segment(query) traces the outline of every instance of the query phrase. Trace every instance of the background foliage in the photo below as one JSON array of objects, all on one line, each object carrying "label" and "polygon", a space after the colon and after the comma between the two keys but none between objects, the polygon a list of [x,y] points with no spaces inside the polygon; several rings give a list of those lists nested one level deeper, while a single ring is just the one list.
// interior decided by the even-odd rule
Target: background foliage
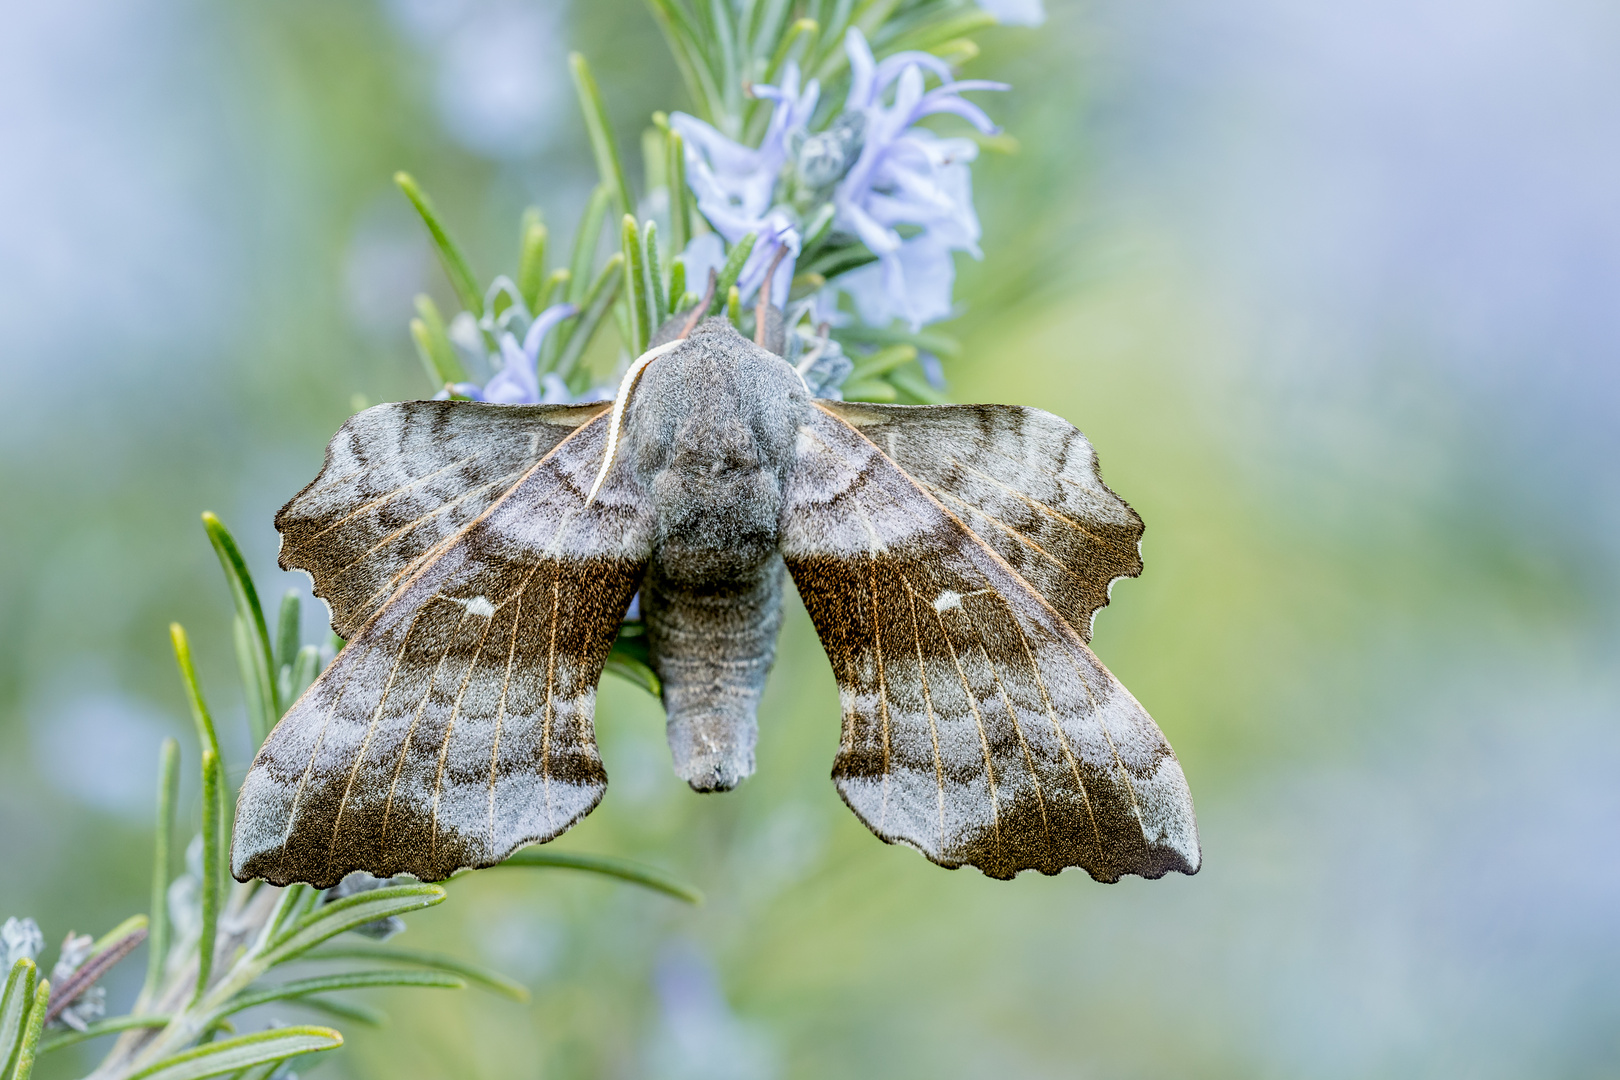
[{"label": "background foliage", "polygon": [[[1074,420],[1098,446],[1107,479],[1148,521],[1145,577],[1117,585],[1095,646],[1177,745],[1198,802],[1207,866],[1198,877],[1100,887],[1075,874],[998,884],[877,843],[840,804],[826,777],[838,732],[835,688],[803,612],[791,614],[763,715],[758,774],[734,795],[696,797],[670,773],[658,709],[627,683],[605,683],[598,724],[612,786],[603,807],[555,845],[655,861],[704,888],[701,909],[587,878],[475,875],[399,942],[479,958],[530,985],[529,1005],[472,994],[388,998],[392,1029],[352,1032],[322,1076],[1597,1075],[1620,1054],[1616,623],[1620,211],[1615,20],[1580,0],[1304,8],[1268,3],[1135,5],[1054,2],[1043,30],[991,30],[965,74],[1015,83],[987,105],[1018,143],[974,167],[986,261],[961,265],[963,357],[947,366],[953,398],[1037,404]],[[217,711],[231,780],[245,769],[226,593],[194,514],[211,506],[233,524],[267,597],[304,580],[274,571],[273,509],[315,473],[325,441],[353,404],[425,392],[405,328],[417,290],[452,301],[419,226],[389,178],[404,167],[431,191],[484,277],[516,263],[513,221],[538,200],[563,234],[595,181],[563,60],[570,45],[589,56],[629,158],[647,113],[682,99],[655,23],[631,0],[560,6],[496,0],[225,4],[77,2],[14,8],[0,37],[0,93],[10,148],[0,169],[0,508],[0,910],[93,934],[144,905],[158,739],[189,728],[163,628],[184,621]],[[140,963],[115,970],[110,995],[134,995]],[[182,823],[201,812],[195,784],[181,789]],[[35,1076],[71,1075],[70,1049]]]}]

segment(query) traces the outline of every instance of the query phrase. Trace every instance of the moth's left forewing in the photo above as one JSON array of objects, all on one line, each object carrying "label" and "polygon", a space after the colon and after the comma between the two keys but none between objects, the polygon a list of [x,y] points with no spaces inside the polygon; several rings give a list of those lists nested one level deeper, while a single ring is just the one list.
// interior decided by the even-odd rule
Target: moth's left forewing
[{"label": "moth's left forewing", "polygon": [[1080,640],[1073,628],[991,549],[857,430],[818,405],[801,432],[781,524],[783,554],[832,663],[841,693],[845,724],[833,776],[846,802],[879,837],[916,847],[942,866],[976,865],[993,877],[1010,877],[1026,867],[1053,874],[1072,864],[1107,882],[1129,873],[1155,878],[1170,870],[1195,873],[1201,861],[1190,795],[1176,757],[1148,715]]},{"label": "moth's left forewing", "polygon": [[606,783],[591,724],[597,679],[651,548],[651,525],[644,499],[624,468],[616,470],[592,502],[585,498],[603,454],[607,417],[601,415],[563,440],[512,489],[403,582],[275,728],[258,754],[239,794],[231,867],[238,878],[331,885],[353,870],[441,879],[461,867],[492,865],[523,844],[547,840],[568,828],[598,803]]}]

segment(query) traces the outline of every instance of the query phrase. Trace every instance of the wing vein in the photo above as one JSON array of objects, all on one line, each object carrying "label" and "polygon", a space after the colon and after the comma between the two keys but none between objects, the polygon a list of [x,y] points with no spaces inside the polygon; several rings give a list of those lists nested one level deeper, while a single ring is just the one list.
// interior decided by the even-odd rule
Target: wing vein
[{"label": "wing vein", "polygon": [[1103,545],[1124,551],[1127,546],[1103,536],[1077,521],[1059,512],[1041,501],[1022,492],[991,475],[952,458],[951,462],[958,467],[985,479],[1041,513],[1045,514],[1085,534]]},{"label": "wing vein", "polygon": [[995,594],[1006,608],[1028,660],[1032,674],[1058,741],[1063,750],[1081,795],[1094,834],[1099,860],[1104,855],[1103,843],[1087,789],[1078,766],[1078,760],[1063,729],[1050,695],[1040,674],[1037,660],[1015,610],[1005,597]]},{"label": "wing vein", "polygon": [[976,701],[976,695],[968,680],[943,619],[943,614],[935,608],[935,619],[955,667],[971,712],[974,717],[978,732],[986,771],[987,787],[991,804],[993,826],[998,852],[1005,854],[1001,831],[998,793],[986,727]]},{"label": "wing vein", "polygon": [[553,610],[551,615],[548,647],[545,710],[542,732],[541,763],[544,799],[548,828],[554,827],[550,782],[550,747],[551,731],[555,708],[554,703],[556,663],[556,644],[559,620],[560,598],[560,575],[553,571]]},{"label": "wing vein", "polygon": [[936,779],[939,833],[939,850],[943,856],[946,848],[945,827],[945,794],[943,778],[943,766],[937,726],[925,666],[916,608],[917,594],[903,574],[898,576],[909,597],[919,672],[919,679],[932,740]]},{"label": "wing vein", "polygon": [[1011,535],[1019,542],[1030,548],[1050,562],[1066,575],[1078,582],[1089,590],[1090,586],[1085,579],[1071,570],[1067,564],[1021,532],[988,512],[947,491],[930,485],[929,489],[935,494],[966,509],[971,516],[982,517]]},{"label": "wing vein", "polygon": [[[367,502],[361,504],[349,512],[335,519],[302,542],[306,543],[313,542],[352,518],[371,509],[385,504],[396,497],[447,472],[476,460],[480,455],[472,454],[410,480],[399,487]],[[340,483],[366,474],[363,470],[333,482]]]},{"label": "wing vein", "polygon": [[990,654],[983,630],[963,606],[959,611],[972,628],[979,641],[980,649],[1026,759],[1034,786],[1043,824],[1043,832],[1050,840],[1051,830],[1044,795],[1044,788],[1020,720],[1004,685],[995,662]]},{"label": "wing vein", "polygon": [[[429,680],[427,691],[419,703],[403,741],[385,805],[379,838],[380,856],[386,851],[387,834],[392,805],[403,766],[408,755],[415,729],[425,711],[427,702],[437,676],[437,667]],[[395,671],[403,657],[416,623],[437,596],[421,604],[401,640],[400,649],[394,661]],[[390,683],[394,676],[391,670]]]}]

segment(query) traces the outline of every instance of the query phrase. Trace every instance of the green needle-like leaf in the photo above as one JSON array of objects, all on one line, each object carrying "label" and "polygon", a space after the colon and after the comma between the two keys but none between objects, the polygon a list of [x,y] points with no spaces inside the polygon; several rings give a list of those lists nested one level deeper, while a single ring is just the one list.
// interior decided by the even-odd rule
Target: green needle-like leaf
[{"label": "green needle-like leaf", "polygon": [[766,72],[764,82],[770,85],[775,85],[780,71],[794,47],[802,41],[808,41],[813,45],[819,26],[815,19],[801,18],[794,23],[782,38]]},{"label": "green needle-like leaf", "polygon": [[596,873],[641,885],[692,904],[701,904],[705,898],[699,890],[656,868],[625,859],[607,856],[555,851],[532,847],[519,851],[497,866],[501,867],[564,868]]},{"label": "green needle-like leaf", "polygon": [[734,286],[757,240],[757,234],[751,232],[742,237],[732,248],[717,278],[717,285],[714,303],[711,313],[718,313],[723,305],[729,304],[729,293]]},{"label": "green needle-like leaf", "polygon": [[218,751],[218,742],[212,720],[197,680],[186,633],[180,624],[172,623],[170,627],[171,642],[188,700],[197,733],[199,745],[205,750]]},{"label": "green needle-like leaf", "polygon": [[9,972],[0,996],[0,1077],[6,1077],[17,1054],[29,1015],[37,969],[33,961],[25,957],[18,959]]},{"label": "green needle-like leaf", "polygon": [[726,293],[726,304],[725,309],[727,318],[735,328],[741,329],[741,303],[740,290],[736,285],[732,285]]},{"label": "green needle-like leaf", "polygon": [[817,255],[822,244],[832,232],[832,225],[837,212],[834,203],[829,202],[821,205],[806,227],[804,244],[799,259],[800,264],[806,265]]},{"label": "green needle-like leaf", "polygon": [[948,396],[928,382],[920,370],[916,368],[901,368],[890,372],[887,376],[889,382],[916,401],[925,404],[945,404],[948,400]]},{"label": "green needle-like leaf", "polygon": [[431,201],[408,173],[401,171],[394,174],[394,180],[419,213],[432,236],[449,279],[464,309],[480,317],[484,314],[483,301],[477,280],[460,250],[441,223]]},{"label": "green needle-like leaf", "polygon": [[850,380],[862,380],[874,378],[885,374],[902,365],[915,360],[918,354],[916,347],[908,344],[895,344],[877,350],[871,354],[856,360],[849,376]]},{"label": "green needle-like leaf", "polygon": [[131,1076],[128,1080],[200,1080],[307,1053],[333,1049],[343,1044],[342,1036],[333,1029],[310,1026],[278,1028],[207,1044],[162,1060]]},{"label": "green needle-like leaf", "polygon": [[898,396],[896,389],[890,383],[879,380],[858,380],[854,381],[846,381],[840,390],[846,400],[876,402],[881,403],[894,402]]},{"label": "green needle-like leaf", "polygon": [[572,375],[579,359],[592,340],[604,317],[618,296],[623,275],[624,259],[622,253],[615,253],[608,261],[580,305],[582,314],[563,326],[573,326],[559,354],[553,370],[573,387]]},{"label": "green needle-like leaf", "polygon": [[320,658],[319,649],[313,644],[303,646],[299,651],[290,670],[285,700],[290,704],[298,699],[319,674]]},{"label": "green needle-like leaf", "polygon": [[305,901],[312,892],[318,898],[320,894],[305,883],[294,882],[283,889],[260,935],[260,942],[267,943],[274,941],[285,929],[303,916],[305,907]]},{"label": "green needle-like leaf", "polygon": [[852,20],[868,38],[874,37],[879,29],[899,5],[901,0],[864,0]]},{"label": "green needle-like leaf", "polygon": [[628,296],[621,296],[619,302],[613,305],[612,312],[615,324],[620,340],[626,349],[630,349],[635,341],[634,319],[629,312],[629,301]]},{"label": "green needle-like leaf", "polygon": [[864,244],[857,243],[833,247],[824,247],[820,253],[810,259],[802,260],[796,267],[797,273],[818,273],[829,279],[875,261],[877,257]]},{"label": "green needle-like leaf", "polygon": [[[689,192],[687,186],[684,141],[679,132],[669,131],[665,141],[667,157],[666,172],[671,224],[670,245],[672,260],[685,250],[689,237]],[[678,291],[671,288],[672,295],[678,295]]]},{"label": "green needle-like leaf", "polygon": [[964,38],[983,29],[996,25],[996,17],[987,11],[976,10],[942,20],[930,22],[902,33],[883,43],[883,52],[888,53],[910,50],[928,51],[957,38]]},{"label": "green needle-like leaf", "polygon": [[912,331],[905,329],[873,327],[852,322],[846,326],[837,329],[834,336],[843,343],[887,345],[901,343],[913,345],[920,351],[927,351],[943,357],[953,358],[961,355],[961,344],[948,334],[933,330]]},{"label": "green needle-like leaf", "polygon": [[646,351],[650,335],[649,320],[650,303],[647,294],[645,253],[642,248],[641,235],[633,216],[625,214],[622,221],[622,242],[627,268],[625,295],[629,310],[632,339],[626,343],[634,357]]},{"label": "green needle-like leaf", "polygon": [[719,127],[729,135],[734,137],[739,134],[738,127],[742,104],[741,81],[742,72],[734,36],[734,21],[728,10],[728,0],[709,0],[710,29],[718,46],[718,70],[723,73],[722,98],[725,113],[716,119]]},{"label": "green needle-like leaf", "polygon": [[263,961],[267,968],[292,959],[331,937],[364,923],[436,905],[444,900],[445,892],[440,886],[427,884],[412,884],[387,887],[346,897],[318,908],[286,930],[265,954]]},{"label": "green needle-like leaf", "polygon": [[686,294],[686,265],[684,260],[677,258],[672,263],[669,274],[669,288],[668,297],[669,309],[671,313],[681,310],[683,306],[681,302]]},{"label": "green needle-like leaf", "polygon": [[707,51],[707,37],[695,26],[680,0],[648,0],[649,5],[664,32],[688,90],[698,107],[699,114],[710,121],[717,120],[721,110],[722,98]]},{"label": "green needle-like leaf", "polygon": [[101,1035],[139,1028],[159,1028],[167,1025],[173,1017],[160,1014],[145,1014],[114,1017],[92,1022],[82,1031],[71,1029],[53,1031],[49,1037],[42,1039],[38,1052],[42,1055]]},{"label": "green needle-like leaf", "polygon": [[22,1027],[21,1036],[16,1049],[15,1066],[10,1080],[27,1080],[31,1075],[49,1008],[51,986],[49,980],[40,979],[35,987],[27,1018]]},{"label": "green needle-like leaf", "polygon": [[542,221],[538,209],[531,207],[525,211],[520,229],[520,255],[518,275],[516,283],[520,294],[531,313],[538,313],[545,281],[545,256],[548,232]]},{"label": "green needle-like leaf", "polygon": [[785,0],[764,0],[759,9],[759,17],[754,28],[745,36],[749,57],[759,60],[770,55],[772,45],[780,40],[790,40],[793,35],[793,29],[784,35],[781,27],[789,12],[789,3]]},{"label": "green needle-like leaf", "polygon": [[221,857],[223,826],[223,768],[217,750],[204,749],[202,763],[202,837],[201,934],[198,946],[199,963],[194,1001],[201,998],[211,980],[218,920],[223,887]]},{"label": "green needle-like leaf", "polygon": [[575,237],[570,264],[571,275],[568,298],[571,302],[582,305],[593,278],[592,272],[604,222],[613,196],[609,185],[601,182],[593,191],[582,215]]},{"label": "green needle-like leaf", "polygon": [[604,671],[613,674],[630,682],[656,697],[661,696],[661,681],[655,672],[645,660],[620,648],[619,644],[615,643],[604,663]]},{"label": "green needle-like leaf", "polygon": [[429,378],[436,388],[469,380],[468,375],[454,347],[448,337],[447,326],[434,302],[426,294],[419,294],[414,301],[418,316],[409,323],[412,336]]},{"label": "green needle-like leaf", "polygon": [[653,125],[644,129],[641,135],[641,155],[644,169],[643,190],[650,193],[662,188],[667,188],[667,146],[666,142],[667,116],[661,112],[654,112]]},{"label": "green needle-like leaf", "polygon": [[250,714],[250,723],[254,730],[254,749],[260,744],[279,718],[280,710],[271,673],[273,669],[271,644],[265,618],[253,581],[234,538],[214,513],[203,513],[202,520],[230,585],[237,611],[251,637],[251,650],[241,657],[245,667],[251,667],[253,686],[262,699],[263,708],[257,719]]},{"label": "green needle-like leaf", "polygon": [[[535,308],[536,313],[553,304],[562,302],[566,296],[572,279],[571,271],[567,268],[558,268],[545,278],[540,297]],[[553,339],[548,336],[548,341]]]},{"label": "green needle-like leaf", "polygon": [[585,58],[580,53],[571,53],[569,57],[570,66],[601,181],[608,186],[620,214],[632,213],[634,206],[616,147],[611,126],[596,83]]},{"label": "green needle-like leaf", "polygon": [[348,989],[400,986],[464,989],[467,985],[465,980],[447,973],[391,970],[352,972],[295,980],[235,996],[214,1015],[222,1017],[270,1002]]},{"label": "green needle-like leaf", "polygon": [[372,948],[351,947],[325,948],[306,956],[306,960],[319,961],[340,959],[391,962],[414,965],[459,976],[468,982],[518,1002],[526,1002],[530,997],[526,987],[498,972],[451,957],[388,946]]},{"label": "green needle-like leaf", "polygon": [[656,223],[650,220],[645,225],[642,244],[647,263],[647,279],[650,292],[649,308],[651,316],[651,328],[656,330],[668,316],[669,312],[660,261],[658,253]]},{"label": "green needle-like leaf", "polygon": [[301,606],[299,594],[296,589],[289,589],[283,596],[278,614],[275,644],[274,661],[277,667],[289,665],[293,662],[300,645],[300,612]]},{"label": "green needle-like leaf", "polygon": [[[233,618],[233,648],[243,693],[245,710],[256,739],[262,741],[258,733],[261,728],[267,733],[278,717],[278,711],[258,676],[262,659],[248,623],[239,615]],[[276,680],[272,677],[271,685],[275,686]]]},{"label": "green needle-like leaf", "polygon": [[128,938],[141,933],[141,940],[145,940],[145,932],[149,927],[148,915],[136,914],[127,918],[112,929],[93,942],[86,963],[114,948],[122,945]]},{"label": "green needle-like leaf", "polygon": [[174,831],[178,783],[179,749],[177,740],[166,737],[161,746],[150,904],[150,931],[148,941],[148,971],[138,1001],[144,1004],[154,999],[161,982],[169,948],[170,928],[167,898],[172,862],[171,849]]}]

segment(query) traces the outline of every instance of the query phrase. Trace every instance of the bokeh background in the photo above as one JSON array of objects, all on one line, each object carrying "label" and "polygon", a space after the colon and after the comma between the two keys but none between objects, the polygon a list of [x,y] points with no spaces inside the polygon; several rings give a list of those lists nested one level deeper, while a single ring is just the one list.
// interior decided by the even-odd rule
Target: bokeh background
[{"label": "bokeh background", "polygon": [[[1197,877],[1099,886],[1079,872],[1000,883],[877,843],[841,805],[827,777],[838,731],[836,692],[806,617],[794,607],[763,713],[758,774],[734,795],[698,797],[672,776],[657,705],[627,683],[608,681],[597,717],[610,795],[559,847],[642,858],[698,884],[711,898],[702,908],[564,871],[496,871],[457,882],[448,904],[413,919],[410,944],[465,952],[529,983],[531,1006],[468,992],[401,992],[385,1000],[396,1020],[310,1068],[320,1077],[1600,1077],[1620,1070],[1620,576],[1620,9],[1599,0],[1372,0],[1366,3],[1052,1],[1044,28],[988,31],[969,73],[1016,84],[986,104],[1018,143],[975,167],[986,258],[960,267],[962,359],[948,367],[955,399],[1037,404],[1075,421],[1098,446],[1106,478],[1147,520],[1144,577],[1118,583],[1094,647],[1156,718],[1179,751],[1198,804],[1206,867]],[[272,512],[317,471],[325,441],[355,404],[427,392],[405,329],[414,292],[451,297],[391,173],[405,167],[422,180],[486,277],[514,266],[519,211],[535,202],[567,232],[594,179],[562,58],[571,46],[592,58],[627,154],[651,110],[682,105],[677,76],[649,17],[635,0],[288,0],[274,5],[190,0],[10,1],[0,28],[0,915],[33,914],[53,942],[144,909],[157,740],[189,730],[163,628],[173,618],[189,625],[237,777],[247,766],[224,586],[196,515],[213,508],[236,530],[270,599],[305,581],[276,571]],[[92,1060],[67,1051],[41,1074],[66,1077]]]}]

